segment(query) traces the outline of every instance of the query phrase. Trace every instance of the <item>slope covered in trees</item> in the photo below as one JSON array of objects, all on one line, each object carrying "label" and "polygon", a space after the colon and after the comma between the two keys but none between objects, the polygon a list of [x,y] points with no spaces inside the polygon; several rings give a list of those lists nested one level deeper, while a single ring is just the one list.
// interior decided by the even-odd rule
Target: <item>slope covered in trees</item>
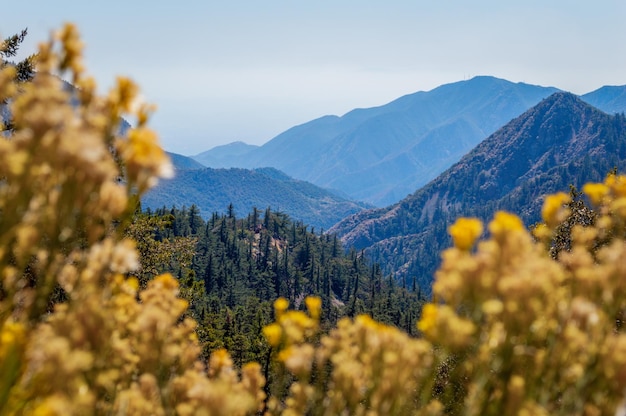
[{"label": "slope covered in trees", "polygon": [[330,191],[301,180],[296,180],[273,168],[252,169],[217,169],[206,168],[190,170],[177,170],[173,178],[163,181],[141,198],[143,206],[154,209],[175,205],[179,207],[195,204],[207,218],[213,212],[224,213],[231,203],[238,215],[245,215],[255,207],[262,209],[269,207],[287,213],[291,217],[317,228],[327,229],[343,218],[371,206],[342,197]]},{"label": "slope covered in trees", "polygon": [[599,180],[613,168],[626,169],[626,120],[623,115],[607,115],[569,93],[556,93],[505,126],[484,141],[436,179],[399,203],[388,208],[363,212],[346,219],[330,230],[339,234],[346,245],[366,250],[382,266],[385,273],[393,273],[399,276],[416,276],[424,289],[430,287],[433,274],[440,261],[439,252],[450,243],[445,230],[459,216],[473,216],[486,220],[496,211],[502,209],[518,213],[527,225],[538,221],[541,203],[544,195],[573,185],[578,188],[588,181]]},{"label": "slope covered in trees", "polygon": [[[149,211],[140,217],[151,218],[155,227],[150,231],[155,242],[172,242],[179,238],[192,239],[194,246],[192,259],[183,265],[176,258],[160,262],[154,272],[171,272],[180,277],[184,296],[190,301],[190,312],[200,325],[200,338],[207,354],[220,346],[229,348],[238,364],[254,359],[261,360],[268,347],[263,341],[260,328],[270,322],[272,301],[280,297],[286,299],[296,308],[304,307],[304,297],[315,295],[322,300],[321,321],[323,328],[329,328],[341,317],[366,313],[380,321],[400,327],[413,335],[421,303],[420,294],[414,281],[398,283],[389,276],[383,276],[379,266],[371,264],[359,253],[353,250],[346,254],[337,236],[319,233],[300,222],[293,222],[285,213],[254,210],[245,217],[237,218],[232,207],[223,215],[213,214],[207,222],[203,220],[197,207],[193,205],[189,208]],[[158,219],[163,219],[167,224],[158,225]]]}]

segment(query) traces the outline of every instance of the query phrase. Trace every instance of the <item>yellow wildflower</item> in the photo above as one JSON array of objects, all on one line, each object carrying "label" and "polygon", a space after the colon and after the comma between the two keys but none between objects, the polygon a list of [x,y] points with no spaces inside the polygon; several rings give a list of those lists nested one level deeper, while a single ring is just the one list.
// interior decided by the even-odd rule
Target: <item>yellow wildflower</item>
[{"label": "yellow wildflower", "polygon": [[71,69],[74,73],[73,83],[77,81],[79,76],[84,70],[81,60],[82,60],[82,55],[83,43],[80,39],[78,31],[75,25],[71,24],[67,24],[57,33],[57,39],[60,40],[63,46],[60,66],[60,70]]},{"label": "yellow wildflower", "polygon": [[226,376],[231,375],[233,362],[227,350],[223,348],[221,348],[214,351],[211,355],[209,359],[209,374],[211,377]]},{"label": "yellow wildflower", "polygon": [[610,203],[610,207],[611,211],[616,213],[618,215],[623,218],[626,218],[626,197],[620,197],[616,199],[615,199]]},{"label": "yellow wildflower", "polygon": [[524,230],[524,226],[522,221],[516,215],[503,211],[499,211],[494,214],[494,219],[490,222],[489,227],[490,232],[495,236],[503,235],[508,232],[516,231],[520,231]]},{"label": "yellow wildflower", "polygon": [[600,183],[588,183],[583,186],[583,191],[589,198],[594,205],[600,205],[602,202],[605,196],[607,196],[610,190],[608,186],[604,184]]},{"label": "yellow wildflower", "polygon": [[321,299],[318,297],[312,297],[310,296],[305,299],[305,303],[308,311],[310,315],[313,319],[319,319],[321,310]]},{"label": "yellow wildflower", "polygon": [[138,94],[138,87],[133,81],[128,78],[124,77],[118,77],[116,87],[111,91],[112,96],[117,102],[120,107],[122,111],[127,112],[131,111],[133,105],[136,98]]},{"label": "yellow wildflower", "polygon": [[139,282],[137,278],[133,276],[130,276],[126,281],[126,282],[128,285],[133,291],[137,291],[139,288]]},{"label": "yellow wildflower", "polygon": [[283,362],[288,370],[294,374],[300,377],[304,376],[310,372],[315,351],[311,344],[303,344],[301,345],[291,346],[281,351],[277,357],[279,361]]},{"label": "yellow wildflower", "polygon": [[544,202],[542,210],[542,217],[545,223],[552,226],[564,219],[558,214],[564,211],[562,211],[563,206],[571,200],[570,196],[563,192],[560,192],[555,194],[547,196]]},{"label": "yellow wildflower", "polygon": [[153,283],[154,284],[164,288],[168,290],[174,290],[178,289],[178,281],[169,273],[164,273],[154,278]]},{"label": "yellow wildflower", "polygon": [[4,324],[0,333],[0,361],[11,351],[15,348],[21,349],[25,341],[26,330],[22,324],[8,320]]},{"label": "yellow wildflower", "polygon": [[264,327],[262,331],[269,345],[273,347],[277,347],[280,343],[282,336],[282,330],[279,324],[273,323]]},{"label": "yellow wildflower", "polygon": [[473,245],[475,241],[483,232],[483,226],[481,221],[476,218],[459,218],[454,224],[449,227],[448,231],[453,239],[455,247],[456,247],[462,250],[469,250]]},{"label": "yellow wildflower", "polygon": [[484,302],[481,307],[482,311],[487,315],[497,315],[501,313],[503,311],[504,307],[503,303],[500,300],[496,299],[491,299]]},{"label": "yellow wildflower", "polygon": [[548,239],[552,236],[552,232],[546,224],[542,223],[541,223],[532,229],[532,233],[536,238],[540,240],[544,240]]},{"label": "yellow wildflower", "polygon": [[286,311],[289,305],[289,301],[283,297],[279,297],[274,303],[274,307],[275,313],[277,319]]},{"label": "yellow wildflower", "polygon": [[610,187],[614,194],[620,197],[626,197],[626,176],[622,175],[613,175],[611,174],[606,177],[605,184]]},{"label": "yellow wildflower", "polygon": [[437,316],[437,305],[430,303],[425,305],[422,309],[422,313],[420,321],[416,324],[418,328],[421,332],[426,333],[432,330],[436,326]]},{"label": "yellow wildflower", "polygon": [[304,341],[305,337],[312,334],[312,330],[316,328],[317,322],[307,316],[303,311],[290,311],[281,318],[281,322],[288,343],[298,343]]},{"label": "yellow wildflower", "polygon": [[159,146],[157,134],[153,131],[144,127],[129,130],[127,140],[121,140],[118,142],[119,150],[126,164],[127,173],[128,179],[137,182],[137,185],[142,192],[153,186],[157,183],[158,178],[172,178],[174,173],[172,165],[164,150]]}]

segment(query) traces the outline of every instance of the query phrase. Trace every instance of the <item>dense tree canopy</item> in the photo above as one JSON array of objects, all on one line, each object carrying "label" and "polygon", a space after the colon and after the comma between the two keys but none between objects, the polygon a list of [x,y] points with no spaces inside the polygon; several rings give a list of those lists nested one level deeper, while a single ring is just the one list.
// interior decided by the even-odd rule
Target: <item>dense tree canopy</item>
[{"label": "dense tree canopy", "polygon": [[[225,215],[214,213],[208,221],[203,220],[196,206],[164,209],[150,210],[140,216],[142,223],[162,224],[167,218],[167,226],[155,225],[152,230],[152,247],[184,239],[195,242],[194,254],[189,265],[160,262],[160,267],[153,268],[153,272],[171,272],[181,280],[183,294],[190,303],[190,312],[200,324],[200,338],[205,344],[207,354],[216,347],[234,345],[244,357],[235,354],[237,363],[259,358],[265,350],[259,327],[270,322],[272,302],[279,297],[287,300],[297,308],[304,308],[304,297],[313,295],[322,298],[321,324],[323,328],[331,328],[340,317],[366,313],[380,321],[398,326],[412,334],[416,333],[415,325],[422,301],[418,290],[382,275],[379,267],[370,263],[362,254],[352,250],[346,253],[335,235],[319,234],[302,223],[293,221],[285,214],[267,208],[262,212],[256,208],[244,218],[237,218],[231,208]],[[246,340],[259,338],[256,344],[246,341],[236,343],[232,340]],[[164,253],[177,252],[165,248]],[[146,244],[141,239],[139,249]]]}]

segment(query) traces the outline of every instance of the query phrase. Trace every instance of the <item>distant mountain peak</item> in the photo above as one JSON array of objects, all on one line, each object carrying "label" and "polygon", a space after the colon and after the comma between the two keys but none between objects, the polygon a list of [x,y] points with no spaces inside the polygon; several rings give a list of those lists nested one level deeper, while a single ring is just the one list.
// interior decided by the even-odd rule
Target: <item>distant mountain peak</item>
[{"label": "distant mountain peak", "polygon": [[583,100],[596,107],[600,108],[604,111],[611,114],[626,112],[626,85],[622,86],[604,86],[596,90],[581,96]]},{"label": "distant mountain peak", "polygon": [[[571,184],[579,188],[586,182],[600,180],[615,166],[620,171],[626,170],[626,119],[623,115],[611,116],[590,105],[577,96],[567,92],[556,92],[505,125],[487,138],[435,179],[400,202],[388,208],[358,213],[338,224],[329,231],[339,233],[345,244],[360,249],[367,249],[375,261],[381,262],[386,273],[417,276],[422,286],[427,288],[439,261],[438,253],[450,244],[446,229],[458,216],[476,216],[487,222],[496,210],[504,209],[519,214],[528,225],[538,221],[543,198],[546,194],[568,190]],[[402,249],[406,264],[388,264],[386,258]]]},{"label": "distant mountain peak", "polygon": [[198,162],[203,164],[203,165],[215,168],[224,168],[233,167],[230,159],[243,157],[257,149],[260,146],[248,144],[242,141],[237,141],[227,144],[216,146],[209,150],[191,157]]}]

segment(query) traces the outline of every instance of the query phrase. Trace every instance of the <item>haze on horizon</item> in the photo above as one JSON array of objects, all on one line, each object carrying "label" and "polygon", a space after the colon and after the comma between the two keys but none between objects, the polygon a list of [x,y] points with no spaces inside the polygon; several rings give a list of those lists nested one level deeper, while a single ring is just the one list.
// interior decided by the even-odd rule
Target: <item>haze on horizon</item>
[{"label": "haze on horizon", "polygon": [[352,109],[382,105],[400,96],[481,75],[490,75],[516,82],[556,87],[582,95],[604,85],[626,85],[626,55],[622,47],[626,34],[626,3],[618,0],[602,0],[597,2],[556,0],[549,2],[529,0],[515,4],[493,0],[461,1],[327,1],[298,3],[285,0],[225,2],[210,1],[91,2],[34,0],[14,3],[3,11],[0,33],[4,38],[28,26],[29,36],[21,50],[30,54],[38,43],[68,20],[77,24],[86,44],[86,65],[104,90],[118,74],[131,76],[141,87],[146,100],[159,106],[151,124],[160,134],[164,149],[189,156],[237,140],[260,145],[288,128],[327,114],[343,115]]}]

